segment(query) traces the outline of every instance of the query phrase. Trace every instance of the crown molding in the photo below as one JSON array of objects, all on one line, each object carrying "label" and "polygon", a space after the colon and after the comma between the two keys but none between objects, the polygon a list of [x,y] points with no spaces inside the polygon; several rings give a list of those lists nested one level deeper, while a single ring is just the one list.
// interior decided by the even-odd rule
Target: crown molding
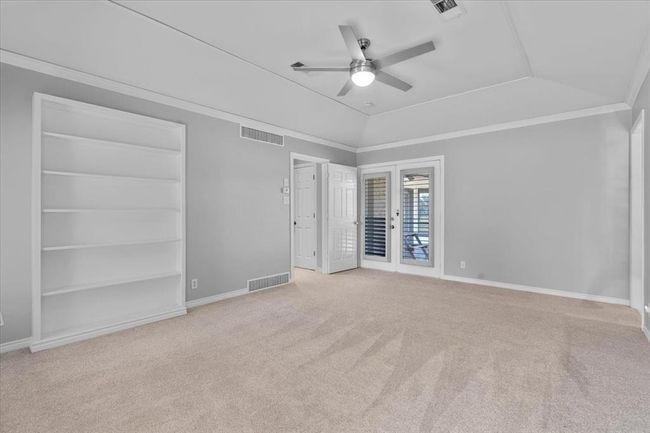
[{"label": "crown molding", "polygon": [[641,88],[650,70],[650,32],[649,32],[642,46],[638,61],[631,78],[627,96],[625,101],[629,106],[633,106],[637,98]]},{"label": "crown molding", "polygon": [[579,118],[628,110],[632,109],[627,103],[616,103],[607,105],[567,112],[514,121],[457,131],[410,139],[357,148],[356,153],[362,153],[376,151],[438,141],[447,140],[463,137],[513,129]]},{"label": "crown molding", "polygon": [[[219,119],[271,132],[354,153],[361,153],[402,147],[416,144],[432,142],[512,129],[621,111],[630,110],[631,106],[626,103],[618,103],[515,121],[409,139],[367,146],[358,148],[242,116],[121,82],[48,62],[5,50],[0,49],[0,62],[14,66],[100,88],[162,104]],[[642,73],[639,79],[639,71],[646,67],[645,74],[650,65],[641,61],[636,75],[634,100],[645,78]]]},{"label": "crown molding", "polygon": [[242,116],[186,100],[157,92],[122,82],[102,77],[78,70],[66,67],[6,50],[0,48],[0,63],[3,63],[60,78],[65,79],[138,98],[215,118],[245,125],[256,129],[260,129],[280,135],[287,135],[299,139],[355,153],[356,148],[348,145],[264,122]]}]

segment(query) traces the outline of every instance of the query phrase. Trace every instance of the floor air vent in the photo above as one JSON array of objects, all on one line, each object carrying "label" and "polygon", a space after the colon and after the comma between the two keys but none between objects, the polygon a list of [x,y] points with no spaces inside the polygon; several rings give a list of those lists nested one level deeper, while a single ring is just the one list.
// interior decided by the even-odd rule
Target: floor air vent
[{"label": "floor air vent", "polygon": [[249,280],[247,285],[249,291],[254,291],[258,290],[265,289],[289,283],[290,277],[290,273],[285,273],[268,276],[262,277],[255,279]]},{"label": "floor air vent", "polygon": [[252,140],[259,141],[269,143],[278,146],[284,146],[284,136],[271,133],[264,131],[251,128],[243,126],[241,126],[241,138],[247,138]]}]

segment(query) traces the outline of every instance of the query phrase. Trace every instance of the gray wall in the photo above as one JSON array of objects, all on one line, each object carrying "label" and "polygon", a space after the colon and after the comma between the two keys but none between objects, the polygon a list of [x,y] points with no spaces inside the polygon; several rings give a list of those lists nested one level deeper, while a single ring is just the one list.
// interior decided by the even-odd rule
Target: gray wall
[{"label": "gray wall", "polygon": [[[644,192],[645,208],[644,212],[645,224],[645,264],[644,275],[645,305],[650,304],[650,74],[647,74],[633,107],[633,113],[632,122],[636,119],[641,110],[645,108],[645,123],[644,128],[645,132],[644,155],[645,162],[644,163],[645,185]],[[650,314],[646,313],[646,325],[650,330]]]},{"label": "gray wall", "polygon": [[293,151],[329,159],[333,162],[355,166],[355,154],[289,137],[284,148],[241,139],[237,124],[208,117],[2,64],[0,74],[0,306],[6,324],[0,330],[0,343],[31,336],[31,285],[30,234],[31,197],[31,100],[33,92],[41,92],[187,124],[187,279],[199,278],[199,289],[191,290],[188,282],[187,300],[192,300],[245,287],[246,279],[288,271],[290,266],[290,241],[289,206],[283,204],[280,190],[283,178],[289,176],[289,152]]},{"label": "gray wall", "polygon": [[[609,114],[429,143],[357,154],[358,165],[438,155],[445,155],[445,274],[627,299],[629,295],[628,280],[628,170],[628,145],[629,111],[621,114]],[[467,262],[466,270],[459,269],[461,259]]]}]

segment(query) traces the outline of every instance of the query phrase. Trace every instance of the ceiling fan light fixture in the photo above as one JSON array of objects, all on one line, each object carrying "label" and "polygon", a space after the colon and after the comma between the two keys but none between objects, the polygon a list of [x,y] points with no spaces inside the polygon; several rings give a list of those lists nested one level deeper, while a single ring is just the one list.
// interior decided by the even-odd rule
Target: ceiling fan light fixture
[{"label": "ceiling fan light fixture", "polygon": [[357,86],[361,87],[365,87],[371,84],[375,79],[375,68],[373,64],[369,61],[354,61],[351,66],[350,73],[352,82]]},{"label": "ceiling fan light fixture", "polygon": [[355,85],[361,87],[365,87],[369,85],[373,82],[375,78],[375,74],[370,71],[358,71],[360,72],[353,73],[351,77],[352,80]]}]

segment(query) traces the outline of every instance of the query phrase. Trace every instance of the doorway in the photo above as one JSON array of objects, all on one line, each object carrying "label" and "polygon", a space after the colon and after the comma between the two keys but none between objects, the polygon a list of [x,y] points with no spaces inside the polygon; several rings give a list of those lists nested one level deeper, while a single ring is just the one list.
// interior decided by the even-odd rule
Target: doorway
[{"label": "doorway", "polygon": [[289,201],[290,207],[290,242],[291,276],[293,280],[295,267],[317,271],[326,274],[357,268],[357,250],[358,228],[357,205],[357,168],[331,163],[326,159],[291,152],[290,157]]},{"label": "doorway", "polygon": [[643,319],[645,319],[644,308],[644,259],[644,173],[644,120],[645,112],[642,110],[632,128],[630,135],[630,306],[640,312]]},{"label": "doorway", "polygon": [[443,179],[443,156],[431,158],[367,165],[361,167],[361,229],[362,243],[361,266],[369,268],[428,276],[439,277],[443,274]]}]

